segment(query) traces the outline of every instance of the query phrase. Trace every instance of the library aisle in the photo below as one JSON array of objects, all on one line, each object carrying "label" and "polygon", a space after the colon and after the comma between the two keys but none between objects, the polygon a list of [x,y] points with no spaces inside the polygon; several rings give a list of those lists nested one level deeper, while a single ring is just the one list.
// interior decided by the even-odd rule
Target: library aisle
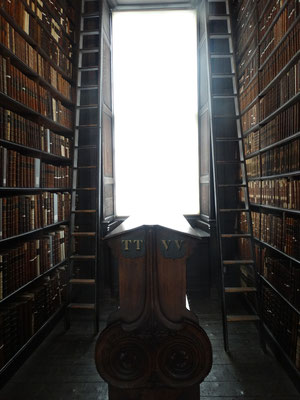
[{"label": "library aisle", "polygon": [[[208,299],[197,299],[191,298],[191,308],[199,317],[200,323],[209,335],[213,348],[213,366],[211,372],[201,385],[201,400],[235,400],[239,399],[250,400],[294,400],[299,399],[299,393],[284,371],[270,352],[264,354],[259,345],[257,332],[254,326],[244,325],[230,325],[231,355],[226,354],[223,349],[222,328],[220,308],[217,298],[213,297]],[[62,320],[49,336],[4,387],[0,391],[0,400],[21,400],[25,399],[36,400],[107,400],[107,386],[98,375],[94,363],[94,349],[96,338],[93,334],[93,325],[87,315],[78,316],[77,321],[72,323],[70,330],[65,331]],[[105,320],[115,304],[110,300],[103,311],[100,326],[101,330],[106,325]]]}]

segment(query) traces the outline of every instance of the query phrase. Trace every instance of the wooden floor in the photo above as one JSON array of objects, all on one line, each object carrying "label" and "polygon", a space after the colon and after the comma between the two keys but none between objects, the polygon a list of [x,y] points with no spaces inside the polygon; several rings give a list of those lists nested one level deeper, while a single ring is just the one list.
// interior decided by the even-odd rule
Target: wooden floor
[{"label": "wooden floor", "polygon": [[[201,300],[191,297],[191,308],[199,317],[200,323],[209,335],[213,348],[213,366],[209,375],[201,385],[200,390],[202,400],[235,400],[239,399],[250,400],[299,400],[300,396],[296,389],[270,352],[266,354],[260,349],[257,332],[254,325],[244,324],[233,324],[230,330],[230,343],[231,351],[230,356],[223,351],[221,316],[219,312],[220,308],[217,298],[203,299]],[[4,387],[0,392],[0,400],[107,400],[107,386],[98,375],[94,363],[94,352],[95,338],[92,325],[87,319],[78,315],[69,332],[64,331],[63,320],[58,324],[49,336]],[[108,303],[104,310],[101,328],[105,328],[105,320],[113,305]]]}]

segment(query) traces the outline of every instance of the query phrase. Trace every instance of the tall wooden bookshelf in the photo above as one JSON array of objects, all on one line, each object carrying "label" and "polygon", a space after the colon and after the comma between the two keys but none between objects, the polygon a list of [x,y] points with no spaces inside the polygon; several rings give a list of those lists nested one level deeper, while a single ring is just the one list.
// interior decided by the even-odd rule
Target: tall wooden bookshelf
[{"label": "tall wooden bookshelf", "polygon": [[256,244],[257,272],[260,277],[260,289],[263,319],[266,332],[274,346],[282,357],[291,367],[296,376],[300,377],[300,332],[299,328],[300,302],[300,140],[300,26],[299,21],[300,5],[297,0],[244,0],[235,2],[236,38],[236,47],[239,83],[239,94],[249,187],[253,228]]},{"label": "tall wooden bookshelf", "polygon": [[31,346],[49,327],[62,311],[66,303],[67,261],[69,234],[72,166],[71,162],[75,96],[73,62],[76,53],[75,32],[77,14],[76,3],[66,0],[0,0],[0,230],[0,377],[4,376]]}]

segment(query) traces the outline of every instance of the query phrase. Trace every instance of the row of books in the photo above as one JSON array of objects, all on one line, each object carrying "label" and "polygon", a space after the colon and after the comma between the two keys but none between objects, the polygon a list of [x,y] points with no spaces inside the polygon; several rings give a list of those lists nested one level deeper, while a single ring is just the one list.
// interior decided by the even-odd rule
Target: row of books
[{"label": "row of books", "polygon": [[292,172],[300,170],[300,139],[296,139],[279,147],[276,147],[266,151],[258,155],[246,160],[247,175],[252,178],[263,176],[262,177]]},{"label": "row of books", "polygon": [[0,91],[4,93],[23,104],[37,112],[39,111],[38,96],[38,86],[36,82],[29,78],[11,64],[9,58],[5,58],[0,55]]},{"label": "row of books", "polygon": [[57,166],[49,164],[43,163],[41,165],[41,176],[40,183],[41,187],[50,188],[69,188],[71,185],[71,170],[69,166]]},{"label": "row of books", "polygon": [[237,25],[239,26],[244,23],[245,19],[246,21],[248,17],[253,9],[254,5],[255,7],[256,0],[240,0],[236,2],[236,6],[238,7],[238,11],[236,17]]},{"label": "row of books", "polygon": [[260,100],[260,119],[261,121],[285,103],[294,96],[300,91],[300,59],[296,64],[291,67],[289,71],[282,76],[267,92]]},{"label": "row of books", "polygon": [[288,217],[284,218],[283,216],[270,213],[258,212],[252,211],[251,213],[253,228],[253,235],[258,239],[265,242],[292,257],[300,261],[300,219],[296,217]]},{"label": "row of books", "polygon": [[62,105],[61,101],[54,98],[52,96],[47,90],[29,78],[11,64],[9,60],[0,55],[0,91],[4,93],[23,104],[37,112],[68,128],[72,129],[72,111]]},{"label": "row of books", "polygon": [[59,263],[65,261],[68,249],[68,227],[62,226],[52,232],[48,232],[38,239],[25,242],[18,246],[1,252],[0,255],[0,300],[1,300]]},{"label": "row of books", "polygon": [[64,8],[58,3],[51,0],[37,0],[38,5],[42,11],[48,14],[48,10],[50,10],[52,14],[56,19],[56,20],[65,32],[74,40],[74,31],[75,15],[75,11],[73,7],[68,3],[64,4]]},{"label": "row of books", "polygon": [[265,10],[263,15],[260,17],[262,17],[259,21],[258,31],[259,39],[260,40],[261,40],[274,20],[282,6],[283,2],[282,0],[278,1],[279,0],[273,0],[271,1],[270,1]]},{"label": "row of books", "polygon": [[66,300],[66,290],[67,274],[66,267],[59,267],[53,273],[46,277],[42,278],[42,280],[29,290],[18,296],[13,301],[1,305],[0,310],[0,368],[4,366],[11,358],[43,325],[62,305]]},{"label": "row of books", "polygon": [[8,150],[7,148],[0,146],[0,164],[1,168],[0,173],[0,187],[23,188],[37,188],[41,187],[56,188],[69,188],[71,183],[70,174],[70,166],[58,166],[44,163],[38,158],[26,156],[13,150]]},{"label": "row of books", "polygon": [[248,89],[246,91],[244,85],[240,86],[239,90],[240,98],[239,96],[241,112],[258,96],[258,91],[259,93],[258,86],[258,75],[256,75],[256,76],[246,88]]},{"label": "row of books", "polygon": [[249,180],[248,185],[249,198],[251,203],[266,205],[294,210],[300,210],[300,180],[284,178],[279,179],[250,181]]},{"label": "row of books", "polygon": [[46,89],[40,86],[39,89],[40,113],[48,118],[52,119],[53,121],[58,123],[72,130],[73,122],[73,116],[72,111],[67,108],[62,104],[60,100],[55,99]]},{"label": "row of books", "polygon": [[279,43],[287,31],[296,19],[297,4],[297,0],[288,0],[286,5],[278,18],[265,38],[260,45],[260,65],[262,65],[267,58]]},{"label": "row of books", "polygon": [[61,51],[64,55],[66,59],[71,58],[73,54],[72,51],[72,46],[70,40],[66,36],[62,35],[59,38],[55,32],[55,31],[45,29],[47,25],[46,20],[44,26],[39,23],[40,19],[38,15],[38,20],[36,20],[34,16],[29,13],[24,4],[22,0],[16,0],[10,3],[5,0],[2,0],[0,5],[5,11],[24,32],[28,35],[43,49],[46,45],[51,52],[48,53],[51,59],[55,52]]},{"label": "row of books", "polygon": [[247,64],[246,59],[243,59],[239,65],[237,66],[239,74],[239,87],[246,87],[258,72],[258,52],[256,51],[253,57],[251,53],[252,57],[248,63]]},{"label": "row of books", "polygon": [[0,198],[0,239],[4,239],[24,233],[66,220],[70,217],[70,205],[71,197],[70,193],[56,193],[44,192],[40,194],[32,194],[6,197]]},{"label": "row of books", "polygon": [[[236,46],[239,51],[239,55],[243,53],[248,42],[250,37],[251,37],[256,29],[257,21],[255,12],[253,12],[253,7],[249,12],[249,17],[248,15],[244,17],[244,21],[246,18],[246,22],[239,25],[238,26],[236,32],[237,42],[237,46]],[[254,35],[254,39],[256,39],[256,35]]]},{"label": "row of books", "polygon": [[260,128],[260,148],[263,148],[269,145],[286,138],[296,133],[300,132],[300,104],[298,101],[297,103],[288,108],[281,112],[273,119],[264,126]]},{"label": "row of books", "polygon": [[0,16],[0,42],[20,59],[34,71],[37,72],[37,51],[15,30],[3,16]]},{"label": "row of books", "polygon": [[243,133],[244,133],[258,124],[259,120],[258,121],[259,113],[259,105],[257,101],[250,109],[241,116],[241,121]]},{"label": "row of books", "polygon": [[264,89],[277,75],[282,69],[292,58],[298,51],[300,47],[300,27],[298,23],[288,35],[285,39],[278,47],[276,51],[270,58],[267,64],[263,68],[260,74],[260,90]]},{"label": "row of books", "polygon": [[74,99],[74,92],[70,83],[64,79],[60,73],[19,34],[14,29],[1,15],[0,17],[0,40],[2,44],[12,52],[30,68],[42,77],[62,94],[72,102]]},{"label": "row of books", "polygon": [[263,308],[262,306],[263,319],[265,323],[279,343],[295,364],[298,369],[300,369],[300,342],[299,319],[299,315],[289,307],[287,303],[282,300],[279,295],[275,293],[272,289],[266,286],[263,286],[262,290],[262,294]]},{"label": "row of books", "polygon": [[[38,2],[37,11],[36,15],[38,19],[41,23],[45,30],[47,30],[51,36],[60,46],[67,54],[70,49],[72,49],[72,45],[68,37],[65,35],[61,25],[57,22],[55,18],[53,18],[47,8],[40,4],[43,2]],[[70,55],[72,57],[72,51]]]},{"label": "row of books", "polygon": [[43,151],[56,155],[68,158],[70,157],[71,140],[61,135],[56,134],[43,126],[24,118],[18,114],[0,107],[0,139],[6,140]]},{"label": "row of books", "polygon": [[284,258],[280,258],[272,253],[272,249],[262,248],[262,258],[263,262],[262,266],[261,275],[265,277],[280,293],[298,309],[300,310],[300,270],[298,266],[294,263],[289,260]]}]

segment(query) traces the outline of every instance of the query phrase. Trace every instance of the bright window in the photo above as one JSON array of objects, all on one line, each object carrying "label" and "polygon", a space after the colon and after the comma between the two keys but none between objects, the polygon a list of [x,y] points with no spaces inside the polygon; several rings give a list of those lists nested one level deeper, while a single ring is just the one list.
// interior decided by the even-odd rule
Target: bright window
[{"label": "bright window", "polygon": [[196,12],[191,10],[174,11],[147,11],[113,12],[113,64],[114,98],[115,160],[116,194],[116,215],[123,216],[146,212],[174,212],[182,214],[199,214],[199,177],[197,97],[197,53]]}]

